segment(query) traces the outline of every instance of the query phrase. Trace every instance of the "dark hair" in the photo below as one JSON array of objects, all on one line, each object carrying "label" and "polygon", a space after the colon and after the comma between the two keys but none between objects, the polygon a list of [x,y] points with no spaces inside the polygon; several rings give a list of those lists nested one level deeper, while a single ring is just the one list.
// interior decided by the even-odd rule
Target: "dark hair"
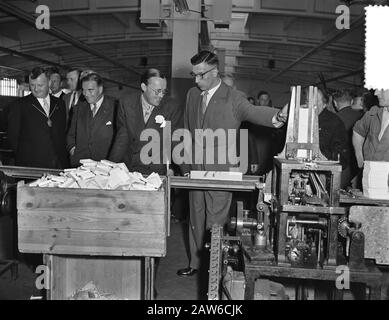
[{"label": "dark hair", "polygon": [[45,74],[48,79],[49,77],[47,71],[48,70],[41,67],[34,67],[31,71],[29,75],[29,78],[35,80],[33,79],[37,79],[40,75]]},{"label": "dark hair", "polygon": [[141,79],[141,85],[143,82],[146,86],[148,84],[148,80],[153,77],[158,77],[164,79],[166,79],[166,76],[159,70],[155,68],[149,68],[142,74]]},{"label": "dark hair", "polygon": [[62,78],[58,68],[54,67],[48,67],[46,70],[46,74],[50,77],[51,75],[56,74],[60,75],[61,79]]},{"label": "dark hair", "polygon": [[79,90],[82,89],[81,86],[81,80],[80,78],[82,70],[78,68],[76,68],[72,67],[68,69],[67,74],[71,73],[72,72],[76,71],[78,74],[77,89],[75,90]]},{"label": "dark hair", "polygon": [[197,65],[204,62],[205,63],[209,65],[216,66],[218,67],[219,65],[219,60],[216,54],[209,51],[203,50],[191,58],[191,60],[190,60],[192,65]]},{"label": "dark hair", "polygon": [[350,102],[352,99],[352,97],[349,90],[347,89],[340,89],[342,90],[337,90],[333,95],[333,97],[335,101],[344,102]]},{"label": "dark hair", "polygon": [[101,77],[96,73],[89,73],[81,79],[82,84],[83,83],[87,81],[95,81],[99,87],[103,85],[103,81]]},{"label": "dark hair", "polygon": [[246,98],[248,99],[246,100],[251,101],[252,100],[255,104],[255,100],[254,97],[251,96]]},{"label": "dark hair", "polygon": [[270,99],[270,94],[266,91],[263,90],[259,92],[257,96],[257,98],[258,100],[260,96],[263,95],[268,95]]}]

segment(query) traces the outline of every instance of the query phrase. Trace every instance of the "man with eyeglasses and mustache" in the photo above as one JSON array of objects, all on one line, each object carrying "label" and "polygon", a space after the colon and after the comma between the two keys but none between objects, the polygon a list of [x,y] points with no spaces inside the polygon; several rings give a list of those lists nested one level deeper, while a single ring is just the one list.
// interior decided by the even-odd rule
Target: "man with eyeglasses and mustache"
[{"label": "man with eyeglasses and mustache", "polygon": [[[167,172],[166,159],[163,159],[163,129],[160,124],[156,120],[157,115],[162,117],[167,121],[171,121],[171,132],[174,132],[182,118],[182,113],[177,104],[171,98],[167,96],[167,79],[158,69],[150,68],[141,77],[141,92],[122,99],[119,108],[117,126],[118,130],[114,145],[110,155],[109,160],[116,162],[125,162],[129,170],[139,172],[145,175],[155,172],[161,175],[172,174],[172,171]],[[153,129],[158,131],[160,140],[159,160],[148,164],[143,157],[141,151],[151,141],[142,141],[141,136],[142,132],[147,129]],[[148,157],[153,158],[153,150],[149,150]]]},{"label": "man with eyeglasses and mustache", "polygon": [[[269,127],[281,127],[287,118],[287,104],[282,110],[266,107],[258,108],[248,102],[247,98],[240,92],[228,86],[221,80],[218,69],[219,65],[217,54],[207,51],[202,51],[191,58],[192,70],[191,74],[195,81],[196,87],[191,88],[187,94],[186,107],[184,115],[184,127],[191,132],[192,138],[192,149],[196,150],[198,145],[203,145],[203,160],[201,164],[192,159],[191,165],[183,165],[181,168],[184,174],[191,170],[210,171],[229,171],[237,165],[228,162],[220,163],[216,157],[218,153],[218,147],[223,148],[227,152],[236,150],[236,141],[228,141],[228,145],[222,146],[220,141],[215,141],[212,146],[204,145],[197,137],[204,139],[195,134],[196,129],[224,130],[227,138],[227,130],[238,130],[242,121],[248,121],[252,123]],[[206,230],[210,230],[213,224],[223,225],[227,222],[232,198],[232,192],[201,190],[190,190],[189,195],[190,214],[189,229],[189,239],[190,259],[188,267],[177,271],[178,276],[192,276],[197,273],[198,269],[208,270],[205,265],[201,263],[206,234]],[[213,163],[209,163],[207,153],[214,154]]]}]

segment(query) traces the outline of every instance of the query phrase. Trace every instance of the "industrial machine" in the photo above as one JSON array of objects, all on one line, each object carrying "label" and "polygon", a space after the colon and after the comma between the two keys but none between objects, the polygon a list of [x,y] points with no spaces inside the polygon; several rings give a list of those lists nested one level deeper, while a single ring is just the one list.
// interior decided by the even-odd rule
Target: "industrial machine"
[{"label": "industrial machine", "polygon": [[264,299],[268,300],[288,298],[288,288],[293,287],[292,295],[297,299],[333,299],[341,298],[343,291],[336,287],[340,269],[346,267],[350,272],[350,282],[361,283],[369,289],[369,298],[379,299],[381,272],[364,260],[364,234],[360,229],[362,224],[349,221],[347,207],[340,207],[340,183],[342,168],[338,161],[327,160],[320,151],[319,146],[318,105],[321,103],[317,88],[310,86],[303,97],[300,87],[292,87],[285,147],[281,154],[275,158],[271,181],[259,181],[255,184],[259,192],[255,210],[245,209],[242,202],[238,202],[237,217],[232,218],[229,224],[231,232],[225,233],[222,226],[215,225],[212,230],[210,253],[210,265],[208,299]]}]

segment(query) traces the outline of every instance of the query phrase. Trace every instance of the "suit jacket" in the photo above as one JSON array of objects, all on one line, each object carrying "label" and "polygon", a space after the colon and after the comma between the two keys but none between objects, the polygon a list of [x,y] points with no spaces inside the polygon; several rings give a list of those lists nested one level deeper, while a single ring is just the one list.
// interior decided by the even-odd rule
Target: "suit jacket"
[{"label": "suit jacket", "polygon": [[[166,174],[166,161],[163,156],[164,145],[163,142],[163,129],[160,124],[156,123],[155,117],[159,115],[163,116],[166,121],[170,121],[172,134],[176,128],[182,128],[182,110],[179,106],[173,99],[166,97],[162,100],[160,106],[154,108],[147,122],[145,124],[143,113],[141,98],[141,94],[138,93],[121,100],[118,115],[118,131],[114,146],[109,160],[116,162],[125,162],[130,171],[137,171],[143,174],[148,174],[155,172],[162,175]],[[153,150],[148,150],[147,157],[150,157],[150,163],[145,163],[144,158],[141,159],[141,152],[147,149],[146,145],[150,146],[150,141],[141,141],[141,136],[142,132],[146,133],[145,129],[150,129],[149,132],[154,132],[154,140],[156,143]],[[175,145],[172,144],[172,150]]]},{"label": "suit jacket", "polygon": [[48,119],[38,100],[31,94],[15,101],[9,108],[8,121],[8,137],[10,145],[15,153],[15,164],[19,166],[25,166],[47,168],[56,168],[60,169],[68,167],[68,159],[66,149],[66,137],[65,133],[66,117],[65,105],[63,101],[50,95],[50,110],[52,127],[48,127]]},{"label": "suit jacket", "polygon": [[[233,161],[229,161],[229,152],[237,155],[237,139],[228,138],[228,130],[238,130],[242,121],[248,121],[252,123],[269,127],[274,127],[272,120],[278,109],[268,107],[258,108],[250,104],[244,95],[230,87],[226,85],[222,82],[220,86],[209,101],[205,114],[202,116],[201,106],[202,98],[200,89],[196,87],[192,88],[188,91],[184,119],[185,128],[190,131],[192,138],[191,146],[188,147],[187,152],[191,158],[192,164],[189,166],[181,166],[183,173],[187,173],[190,170],[223,171],[228,171],[233,167],[238,167]],[[214,139],[214,145],[212,149],[205,143],[201,143],[201,139],[195,139],[196,133],[195,129],[211,129],[214,133],[217,130],[224,132],[227,143]],[[199,156],[195,150],[203,150],[203,157]],[[210,159],[213,158],[213,163],[207,159],[207,153]],[[244,141],[247,147],[248,141]],[[243,167],[241,171],[247,171]],[[222,155],[220,160],[218,154]],[[240,137],[237,133],[236,138]]]},{"label": "suit jacket", "polygon": [[[73,92],[70,92],[62,96],[63,101],[64,100],[66,108],[66,117],[67,121],[66,132],[68,132],[70,128],[74,111],[73,108],[70,108],[70,102]],[[82,93],[83,92],[79,92],[79,98],[77,102],[77,104],[83,102],[85,102],[85,99]]]},{"label": "suit jacket", "polygon": [[104,95],[103,101],[94,118],[92,114],[89,103],[85,101],[78,103],[75,107],[71,125],[67,138],[67,147],[69,150],[75,147],[74,155],[70,157],[71,166],[75,167],[80,165],[78,160],[88,158],[98,161],[108,158],[109,153],[112,147],[116,132],[117,99]]}]

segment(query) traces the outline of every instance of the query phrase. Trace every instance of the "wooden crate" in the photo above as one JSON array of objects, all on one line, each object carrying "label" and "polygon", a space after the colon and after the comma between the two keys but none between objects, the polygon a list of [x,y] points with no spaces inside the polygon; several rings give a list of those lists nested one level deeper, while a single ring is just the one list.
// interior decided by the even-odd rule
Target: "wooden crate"
[{"label": "wooden crate", "polygon": [[47,293],[48,300],[66,300],[72,298],[77,291],[82,289],[88,282],[92,282],[98,289],[101,294],[113,294],[116,298],[121,299],[139,300],[142,299],[152,299],[153,287],[153,258],[119,257],[104,257],[53,255],[46,255],[46,264],[49,268],[49,289]]},{"label": "wooden crate", "polygon": [[32,253],[75,255],[158,257],[166,256],[168,213],[169,203],[166,179],[164,179],[163,187],[158,191],[128,191],[104,190],[47,188],[31,187],[22,182],[18,182],[17,193],[18,225],[18,247],[21,252]]}]

